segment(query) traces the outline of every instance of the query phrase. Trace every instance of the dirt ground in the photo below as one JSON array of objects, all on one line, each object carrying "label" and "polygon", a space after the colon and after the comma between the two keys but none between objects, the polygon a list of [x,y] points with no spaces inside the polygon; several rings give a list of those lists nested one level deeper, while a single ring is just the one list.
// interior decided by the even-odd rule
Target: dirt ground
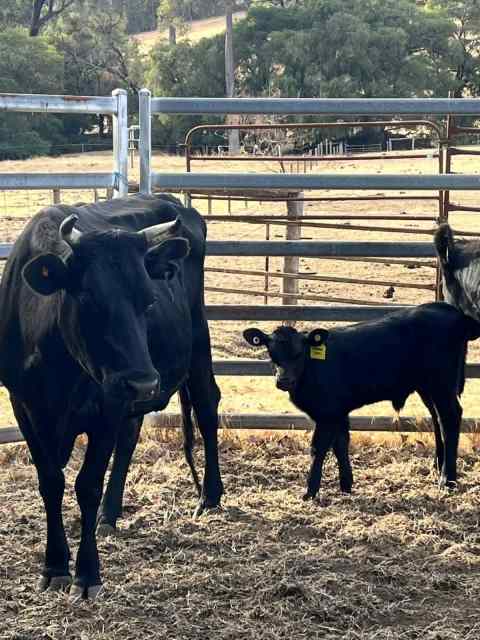
[{"label": "dirt ground", "polygon": [[[127,482],[126,512],[117,537],[100,541],[106,591],[97,602],[72,605],[64,594],[36,595],[33,591],[43,552],[45,522],[34,471],[23,445],[3,445],[0,450],[0,544],[3,552],[0,579],[0,640],[97,640],[150,638],[289,639],[315,638],[355,640],[475,640],[480,637],[480,625],[475,605],[480,595],[479,496],[480,472],[478,435],[462,437],[459,490],[452,494],[437,490],[432,469],[432,449],[428,435],[376,437],[353,435],[352,460],[356,485],[351,498],[340,495],[335,466],[329,458],[320,499],[311,505],[301,501],[309,459],[307,434],[221,434],[221,458],[226,490],[223,510],[194,520],[191,515],[196,504],[193,489],[175,434],[146,429]],[[275,390],[270,378],[220,377],[223,412],[293,412],[285,394]],[[301,272],[423,284],[434,283],[434,269],[302,258]],[[342,283],[302,282],[300,292],[393,304],[416,303],[433,299],[433,292],[397,287],[392,301],[383,298],[386,285],[362,286]],[[0,192],[0,242],[12,242],[35,211],[51,202],[51,193]],[[390,202],[308,203],[304,212],[437,216],[436,202],[403,200]],[[111,168],[111,156],[107,153],[1,163],[0,171],[99,171]],[[240,337],[247,323],[211,322],[215,358],[256,357]],[[427,241],[430,235],[352,230],[347,227],[340,230],[303,228],[302,238],[355,240]],[[402,160],[361,162],[352,159],[339,170],[363,172],[436,172],[435,160],[411,160],[406,153]],[[80,521],[72,487],[82,454],[80,444],[67,471],[66,525],[73,552],[78,545]],[[264,225],[209,221],[209,238],[264,239]],[[207,286],[263,290],[263,277],[207,273]],[[284,213],[284,203],[232,203],[232,214]],[[469,380],[462,402],[466,416],[480,416],[480,384]],[[207,266],[264,269],[265,259],[208,258]],[[262,303],[262,296],[207,292],[207,303]],[[453,227],[463,231],[480,231],[475,214],[452,214]],[[418,230],[434,228],[432,221],[381,221],[382,226]],[[182,170],[183,159],[155,156],[156,170]],[[280,171],[278,164],[252,165],[232,163],[230,171]],[[3,389],[0,404],[0,424],[13,424],[8,401]],[[359,410],[362,415],[390,415],[392,407],[384,403]],[[478,174],[476,164],[463,157],[455,159],[454,170]],[[403,415],[426,415],[416,397],[408,402]],[[479,205],[476,193],[455,193],[452,200]],[[195,171],[225,171],[225,164],[195,163]],[[64,202],[92,199],[93,193],[63,193]],[[339,166],[328,161],[312,171],[337,171]],[[480,361],[478,345],[473,342],[468,361]],[[284,226],[271,227],[271,238],[284,238]],[[227,213],[227,203],[214,202],[213,213]],[[270,293],[280,291],[281,279],[271,279]],[[272,259],[269,269],[282,271],[282,259]],[[205,214],[208,203],[196,199],[195,204]]]}]

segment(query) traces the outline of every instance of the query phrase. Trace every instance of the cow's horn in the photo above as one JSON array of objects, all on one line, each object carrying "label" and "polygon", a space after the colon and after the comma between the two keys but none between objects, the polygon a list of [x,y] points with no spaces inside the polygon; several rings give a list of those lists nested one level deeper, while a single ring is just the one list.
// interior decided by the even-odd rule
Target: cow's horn
[{"label": "cow's horn", "polygon": [[150,249],[156,246],[168,238],[173,236],[179,232],[181,225],[181,220],[177,217],[175,220],[145,228],[141,232],[145,239],[148,248]]},{"label": "cow's horn", "polygon": [[81,236],[81,232],[74,228],[75,225],[78,220],[78,215],[72,214],[63,220],[59,228],[59,232],[60,238],[66,242],[71,245],[75,244],[79,240]]}]

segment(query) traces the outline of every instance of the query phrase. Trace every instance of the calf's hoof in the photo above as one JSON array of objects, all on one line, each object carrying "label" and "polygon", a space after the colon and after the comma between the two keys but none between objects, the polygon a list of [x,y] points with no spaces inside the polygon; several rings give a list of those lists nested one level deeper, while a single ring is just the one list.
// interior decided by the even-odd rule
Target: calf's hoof
[{"label": "calf's hoof", "polygon": [[316,496],[316,495],[309,492],[307,492],[302,496],[302,500],[305,502],[310,500],[314,500]]},{"label": "calf's hoof", "polygon": [[54,591],[67,590],[72,583],[72,579],[70,575],[64,575],[62,576],[55,576],[51,577],[47,576],[41,576],[37,583],[36,588],[36,592]]},{"label": "calf's hoof", "polygon": [[456,491],[458,488],[458,484],[456,480],[447,480],[446,476],[441,475],[439,479],[438,484],[439,489],[445,489],[449,491]]},{"label": "calf's hoof", "polygon": [[69,601],[73,604],[77,603],[84,600],[89,600],[93,601],[100,595],[103,590],[102,584],[98,584],[87,586],[85,586],[77,582],[72,584],[69,593]]}]

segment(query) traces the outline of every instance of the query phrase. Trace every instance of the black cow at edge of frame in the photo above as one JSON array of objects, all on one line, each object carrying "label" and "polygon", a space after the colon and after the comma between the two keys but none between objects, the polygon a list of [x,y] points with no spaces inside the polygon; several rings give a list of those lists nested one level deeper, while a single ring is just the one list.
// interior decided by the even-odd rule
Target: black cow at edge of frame
[{"label": "black cow at edge of frame", "polygon": [[[185,437],[185,452],[200,496],[197,512],[219,505],[223,489],[219,468],[217,436],[219,392],[212,370],[210,339],[204,304],[204,265],[206,226],[197,210],[184,208],[173,196],[135,196],[88,205],[49,207],[34,216],[17,240],[7,262],[0,289],[0,378],[9,391],[14,412],[35,464],[47,519],[47,540],[44,566],[37,590],[53,590],[70,585],[72,600],[97,596],[101,583],[95,525],[111,532],[121,514],[125,479],[145,413],[164,409],[173,393],[179,390]],[[69,459],[77,434],[87,433],[88,441],[84,462],[74,484],[81,513],[81,539],[72,582],[69,566],[70,554],[62,519],[63,469]],[[203,486],[198,481],[192,458],[192,406],[204,441],[205,463]],[[101,502],[105,472],[114,450],[113,466],[105,494]]]},{"label": "black cow at edge of frame", "polygon": [[434,243],[440,262],[443,279],[443,289],[445,300],[475,320],[480,321],[480,240],[472,240],[454,239],[452,231],[449,225],[444,222],[437,230],[434,237]]},{"label": "black cow at edge of frame", "polygon": [[341,491],[350,493],[353,479],[349,455],[349,413],[366,405],[381,401],[391,401],[396,412],[403,407],[409,395],[416,391],[431,415],[436,442],[436,465],[440,475],[439,486],[456,487],[456,465],[462,410],[459,399],[464,387],[467,341],[480,336],[480,325],[447,303],[430,303],[390,313],[379,319],[327,330],[320,327],[306,334],[289,327],[279,327],[270,335],[256,328],[245,329],[243,336],[254,347],[266,347],[274,368],[277,388],[288,392],[292,403],[306,413],[315,423],[311,447],[312,461],[304,499],[315,498],[320,488],[324,460],[331,447],[337,459]]}]

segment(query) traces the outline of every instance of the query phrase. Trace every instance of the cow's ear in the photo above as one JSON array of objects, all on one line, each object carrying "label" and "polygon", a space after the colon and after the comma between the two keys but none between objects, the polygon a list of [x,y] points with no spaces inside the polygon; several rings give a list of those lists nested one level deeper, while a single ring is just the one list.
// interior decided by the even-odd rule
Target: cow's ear
[{"label": "cow's ear", "polygon": [[29,261],[23,268],[22,275],[24,281],[34,292],[44,296],[50,295],[62,289],[66,288],[68,280],[68,269],[64,261],[58,256],[52,253],[46,253],[38,256]]},{"label": "cow's ear", "polygon": [[187,239],[181,238],[174,238],[165,241],[147,253],[145,259],[145,266],[151,278],[156,279],[169,279],[173,277],[179,268],[179,262],[188,256],[190,249],[190,245]]},{"label": "cow's ear", "polygon": [[309,333],[307,337],[307,341],[310,346],[319,346],[325,343],[327,339],[329,334],[328,330],[324,329],[314,329]]},{"label": "cow's ear", "polygon": [[244,331],[243,334],[244,339],[251,345],[255,347],[263,346],[267,345],[269,339],[268,335],[263,332],[259,329],[255,328],[249,328]]}]

